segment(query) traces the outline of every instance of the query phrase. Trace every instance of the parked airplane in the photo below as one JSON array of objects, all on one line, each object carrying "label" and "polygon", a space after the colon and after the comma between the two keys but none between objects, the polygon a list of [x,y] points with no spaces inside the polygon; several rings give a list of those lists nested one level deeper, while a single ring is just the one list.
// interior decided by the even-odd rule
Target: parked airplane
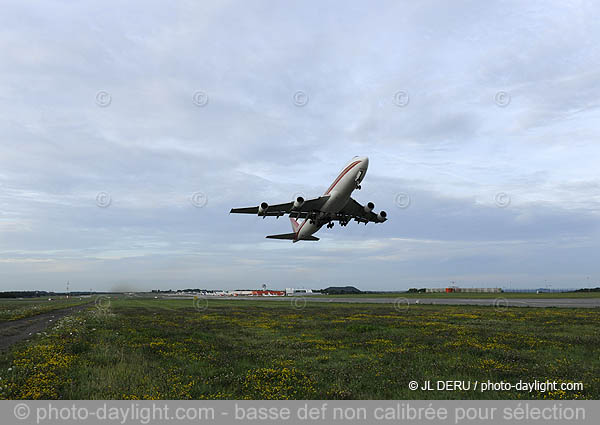
[{"label": "parked airplane", "polygon": [[[272,205],[262,202],[258,207],[238,208],[231,209],[230,213],[255,214],[263,217],[272,216],[278,217],[288,214],[292,225],[293,233],[269,235],[265,238],[291,240],[295,243],[301,240],[318,241],[318,237],[312,236],[326,223],[328,228],[332,228],[335,221],[339,221],[341,226],[345,226],[353,219],[357,222],[365,224],[369,222],[381,223],[387,220],[387,213],[383,210],[377,214],[373,213],[374,205],[371,201],[363,206],[350,196],[355,189],[361,189],[361,183],[365,176],[369,162],[368,158],[355,156],[344,168],[327,190],[323,196],[305,201],[300,195],[294,201],[282,204]],[[297,222],[298,217],[305,220],[301,223]]]}]

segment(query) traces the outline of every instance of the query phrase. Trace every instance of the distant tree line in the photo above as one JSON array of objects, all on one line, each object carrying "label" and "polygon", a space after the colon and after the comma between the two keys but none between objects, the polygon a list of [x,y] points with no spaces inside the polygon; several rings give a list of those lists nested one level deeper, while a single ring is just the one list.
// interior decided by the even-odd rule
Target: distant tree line
[{"label": "distant tree line", "polygon": [[315,291],[314,292],[324,293],[326,294],[333,295],[354,294],[358,294],[365,293],[353,286],[342,286],[344,287],[339,286],[333,287],[334,286]]},{"label": "distant tree line", "polygon": [[50,296],[54,296],[57,294],[53,292],[41,291],[8,291],[4,292],[0,292],[0,298],[26,298],[37,297]]},{"label": "distant tree line", "polygon": [[157,293],[161,294],[162,293],[169,293],[186,292],[195,293],[209,291],[205,289],[194,288],[196,289],[189,288],[187,289],[174,290],[172,289],[165,290],[155,289],[151,290],[151,293]]},{"label": "distant tree line", "polygon": [[94,292],[85,291],[87,292],[76,291],[67,293],[65,292],[41,291],[6,291],[4,292],[0,292],[0,298],[28,298],[54,296],[63,296],[68,295],[73,296],[90,295],[94,293],[96,294],[100,292]]}]

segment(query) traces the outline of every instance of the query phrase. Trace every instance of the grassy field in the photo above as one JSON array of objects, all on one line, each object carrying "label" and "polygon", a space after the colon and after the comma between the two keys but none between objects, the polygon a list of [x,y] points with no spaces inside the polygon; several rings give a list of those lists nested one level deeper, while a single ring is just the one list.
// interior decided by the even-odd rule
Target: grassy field
[{"label": "grassy field", "polygon": [[50,301],[48,298],[5,299],[0,299],[0,322],[16,320],[72,306],[80,305],[91,302],[90,298],[86,298],[72,297],[68,299],[65,297],[52,297]]},{"label": "grassy field", "polygon": [[[288,302],[262,301],[118,299],[63,319],[53,329],[31,341],[14,346],[11,352],[0,355],[0,398],[123,399],[512,399],[600,399],[600,311],[592,309],[522,308],[495,309],[491,307],[418,305],[399,312],[390,304],[308,304],[299,310]],[[546,392],[492,391],[410,391],[409,381],[442,380],[528,382],[536,379],[584,383],[583,390]]]}]

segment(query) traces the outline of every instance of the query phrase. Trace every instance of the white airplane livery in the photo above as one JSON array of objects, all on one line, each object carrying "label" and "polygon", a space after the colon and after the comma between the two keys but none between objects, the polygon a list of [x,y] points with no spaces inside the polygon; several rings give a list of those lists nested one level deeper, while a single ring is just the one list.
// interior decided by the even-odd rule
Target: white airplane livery
[{"label": "white airplane livery", "polygon": [[[387,215],[385,211],[381,211],[377,214],[373,212],[374,204],[370,202],[363,206],[350,196],[355,189],[361,189],[361,183],[365,176],[369,163],[368,158],[355,156],[343,169],[324,194],[317,198],[305,200],[300,195],[294,201],[282,204],[272,205],[262,202],[258,207],[238,208],[231,209],[230,213],[255,214],[264,218],[268,216],[274,216],[278,218],[284,215],[289,215],[292,226],[293,233],[273,235],[266,236],[266,238],[275,239],[291,240],[295,243],[301,240],[312,241],[319,241],[317,237],[313,236],[323,225],[327,224],[327,228],[332,228],[336,220],[344,227],[353,219],[357,222],[366,224],[370,222],[381,223],[387,221]],[[297,219],[305,219],[301,224]]]}]

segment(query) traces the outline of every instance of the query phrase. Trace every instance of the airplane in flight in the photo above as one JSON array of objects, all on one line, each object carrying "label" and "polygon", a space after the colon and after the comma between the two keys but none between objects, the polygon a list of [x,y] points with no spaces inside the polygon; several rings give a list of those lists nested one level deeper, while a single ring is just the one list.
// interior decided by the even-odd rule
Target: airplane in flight
[{"label": "airplane in flight", "polygon": [[[387,221],[387,215],[385,211],[381,211],[377,214],[373,212],[374,204],[370,202],[363,206],[350,196],[355,189],[361,190],[361,183],[365,176],[369,163],[368,157],[361,157],[355,156],[343,169],[338,176],[323,195],[317,198],[306,200],[299,195],[294,201],[282,204],[270,205],[265,202],[256,207],[238,208],[231,209],[230,213],[251,214],[256,214],[263,217],[272,216],[279,217],[285,215],[289,215],[292,227],[293,233],[269,235],[265,238],[291,240],[295,243],[301,240],[312,241],[319,241],[317,237],[313,236],[323,225],[327,224],[327,228],[333,228],[335,220],[339,222],[341,226],[345,226],[353,219],[357,222],[366,224],[370,222],[381,223]],[[297,219],[305,219],[301,224]]]}]

